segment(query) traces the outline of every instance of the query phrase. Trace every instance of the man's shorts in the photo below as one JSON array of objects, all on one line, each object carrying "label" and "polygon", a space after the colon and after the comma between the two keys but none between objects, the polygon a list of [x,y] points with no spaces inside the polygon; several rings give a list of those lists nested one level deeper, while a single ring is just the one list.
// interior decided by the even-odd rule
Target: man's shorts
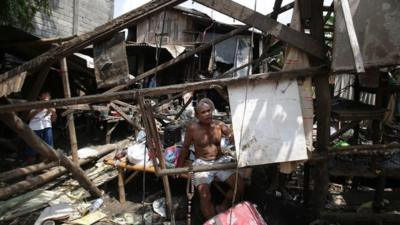
[{"label": "man's shorts", "polygon": [[[218,181],[224,182],[227,179],[235,172],[232,170],[219,170],[217,171],[213,171],[195,172],[194,175],[194,182],[195,186],[197,186],[201,184],[209,184],[216,178],[218,178]],[[229,162],[231,161],[231,157],[227,156],[223,156],[215,160],[207,160],[197,159],[193,162],[193,166],[208,165],[212,165],[216,164]]]}]

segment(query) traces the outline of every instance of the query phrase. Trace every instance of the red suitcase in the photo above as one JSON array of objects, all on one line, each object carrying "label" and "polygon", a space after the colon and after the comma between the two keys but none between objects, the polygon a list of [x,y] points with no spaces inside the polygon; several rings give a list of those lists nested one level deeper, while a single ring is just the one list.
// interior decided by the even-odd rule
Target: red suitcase
[{"label": "red suitcase", "polygon": [[267,225],[255,207],[251,203],[247,202],[242,202],[225,211],[219,214],[210,219],[203,224],[205,225]]}]

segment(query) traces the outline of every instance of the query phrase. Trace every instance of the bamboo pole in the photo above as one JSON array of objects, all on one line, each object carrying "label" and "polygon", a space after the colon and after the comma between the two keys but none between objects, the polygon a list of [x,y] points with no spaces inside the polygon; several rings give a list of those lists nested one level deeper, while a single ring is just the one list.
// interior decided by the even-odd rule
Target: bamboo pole
[{"label": "bamboo pole", "polygon": [[106,159],[105,158],[104,163],[108,165],[112,165],[118,167],[118,168],[122,168],[133,171],[143,171],[153,173],[155,173],[155,167],[153,166],[148,166],[144,167],[144,165],[131,165],[125,162],[120,162],[116,163],[116,161],[112,159]]},{"label": "bamboo pole", "polygon": [[54,161],[58,162],[68,170],[79,183],[82,187],[89,191],[91,195],[98,197],[102,197],[102,192],[93,184],[85,174],[84,171],[77,166],[67,157],[62,153],[58,152],[48,145],[33,132],[15,113],[6,113],[0,115],[0,120],[15,132],[31,147],[37,151],[41,155]]},{"label": "bamboo pole", "polygon": [[[67,171],[63,166],[59,166],[47,172],[32,178],[27,179],[14,184],[4,188],[0,189],[0,199],[6,198],[14,194],[28,190],[51,181],[62,175],[67,173]],[[79,160],[79,165],[83,165],[93,160],[93,158],[98,158],[111,152],[121,146],[126,146],[129,141],[125,140],[117,143],[96,147],[96,149],[99,151],[95,157],[86,159]]]},{"label": "bamboo pole", "polygon": [[[101,94],[69,98],[67,99],[55,99],[48,101],[39,101],[23,103],[17,103],[10,105],[0,105],[0,113],[9,112],[24,111],[36,108],[43,108],[64,106],[100,102],[106,102],[118,99],[136,99],[140,96],[155,96],[181,92],[184,91],[190,91],[206,89],[211,89],[216,85],[225,86],[233,84],[241,83],[247,80],[247,77],[234,77],[230,78],[216,79],[189,83],[172,85],[159,87],[125,91],[106,94]],[[305,69],[264,73],[256,74],[252,75],[248,78],[250,81],[269,80],[292,79],[303,77],[308,77],[323,74],[327,74],[328,71],[325,66],[318,66]]]},{"label": "bamboo pole", "polygon": [[58,165],[58,163],[54,162],[46,163],[42,162],[37,164],[36,164],[21,168],[17,168],[0,174],[0,181],[4,182],[5,181],[24,176],[34,173],[42,171],[42,170],[54,167]]},{"label": "bamboo pole", "polygon": [[205,165],[189,167],[185,167],[166,169],[161,169],[159,173],[157,175],[159,176],[176,174],[180,174],[192,172],[201,172],[206,171],[223,170],[234,169],[237,167],[237,163],[235,162],[231,162],[233,163],[225,163],[210,165]]},{"label": "bamboo pole", "polygon": [[[25,167],[13,169],[14,170],[7,171],[0,174],[0,181],[4,182],[5,181],[9,180],[28,175],[34,173],[39,172],[43,170],[51,168],[59,165],[59,163],[58,162],[54,162],[46,163],[42,162],[37,164],[36,164]],[[122,141],[113,144],[109,144],[100,146],[93,147],[100,152],[98,153],[102,155],[103,155],[102,151],[106,151],[107,152],[103,154],[105,154],[114,149],[118,147],[116,146],[121,146],[126,145],[127,141]],[[80,160],[80,164],[82,165],[82,160]],[[113,165],[115,164],[110,164]]]},{"label": "bamboo pole", "polygon": [[[164,155],[162,151],[162,147],[160,143],[160,141],[151,106],[146,104],[145,106],[144,104],[145,109],[149,127],[147,127],[151,129],[147,130],[147,131],[150,136],[151,140],[152,139],[151,143],[153,143],[154,149],[156,151],[156,155],[160,164],[161,169],[166,169],[165,160]],[[171,222],[172,225],[175,225],[175,214],[172,200],[172,196],[168,177],[167,175],[163,175],[162,178],[163,181],[167,207],[168,209]]]},{"label": "bamboo pole", "polygon": [[[67,115],[67,122],[69,134],[71,153],[72,157],[72,161],[79,165],[79,161],[77,153],[78,146],[77,142],[75,126],[73,113],[71,113]],[[66,58],[62,58],[60,61],[60,67],[61,71],[60,71],[63,84],[63,89],[65,98],[71,98],[70,86],[69,81],[68,71],[67,62]]]},{"label": "bamboo pole", "polygon": [[124,170],[125,169],[121,168],[116,169],[118,170],[118,184],[119,196],[119,200],[121,204],[124,204],[126,201],[125,194],[124,177]]}]

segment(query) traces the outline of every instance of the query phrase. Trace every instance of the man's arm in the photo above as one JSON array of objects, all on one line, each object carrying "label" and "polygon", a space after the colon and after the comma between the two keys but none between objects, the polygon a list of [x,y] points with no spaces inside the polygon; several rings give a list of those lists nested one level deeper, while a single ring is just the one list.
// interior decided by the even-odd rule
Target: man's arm
[{"label": "man's arm", "polygon": [[188,158],[189,154],[189,148],[192,143],[192,133],[191,128],[192,124],[188,124],[186,128],[184,140],[182,148],[178,161],[177,167],[181,167],[183,166],[186,159]]},{"label": "man's arm", "polygon": [[221,128],[221,130],[224,136],[226,136],[229,140],[229,141],[233,143],[234,139],[233,132],[231,128],[224,123],[225,122],[220,121],[220,124],[219,124]]}]

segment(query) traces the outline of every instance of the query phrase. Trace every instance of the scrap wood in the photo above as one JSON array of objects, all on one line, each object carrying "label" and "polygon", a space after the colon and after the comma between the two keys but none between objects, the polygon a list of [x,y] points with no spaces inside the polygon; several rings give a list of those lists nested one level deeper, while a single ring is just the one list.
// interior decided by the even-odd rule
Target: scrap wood
[{"label": "scrap wood", "polygon": [[[27,175],[47,169],[60,165],[59,164],[58,162],[54,162],[46,163],[42,162],[37,164],[36,164],[25,167],[13,169],[14,170],[7,171],[0,174],[0,181],[5,181]],[[98,154],[103,155],[102,151],[106,149],[113,148],[109,145],[104,145],[100,146],[96,146],[91,148],[86,147],[78,150],[78,156],[80,159],[85,158],[96,158],[100,156]],[[112,146],[116,145],[117,146],[125,146],[127,141],[123,141],[116,143],[112,144]],[[89,157],[83,157],[84,153],[82,152],[87,152],[86,149],[92,149],[96,151],[96,152],[91,151],[89,155],[86,155]]]},{"label": "scrap wood", "polygon": [[[52,190],[48,191],[44,190],[46,187],[24,194],[0,203],[0,221],[7,221],[29,213],[45,207],[51,204],[58,204],[64,202],[68,202],[73,203],[82,199],[88,197],[87,193],[77,182],[72,179],[70,179],[60,184]],[[110,166],[101,166],[103,159],[99,159],[96,167],[93,167],[85,171],[96,186],[100,186],[109,181],[114,179],[117,175],[116,171]],[[109,157],[114,153],[110,153],[104,157]],[[46,185],[50,187],[55,185]]]},{"label": "scrap wood", "polygon": [[[74,163],[66,156],[62,153],[55,150],[40,138],[14,113],[8,113],[0,115],[0,120],[15,132],[25,141],[28,145],[34,149],[41,155],[45,157],[54,161],[58,161],[63,166],[79,181],[81,185],[87,189],[92,195],[100,197],[103,193],[95,186],[92,183],[87,177],[82,169]],[[20,190],[16,189],[7,189],[2,193],[0,194],[0,198],[4,198]],[[25,187],[29,187],[29,185],[25,185]]]}]

